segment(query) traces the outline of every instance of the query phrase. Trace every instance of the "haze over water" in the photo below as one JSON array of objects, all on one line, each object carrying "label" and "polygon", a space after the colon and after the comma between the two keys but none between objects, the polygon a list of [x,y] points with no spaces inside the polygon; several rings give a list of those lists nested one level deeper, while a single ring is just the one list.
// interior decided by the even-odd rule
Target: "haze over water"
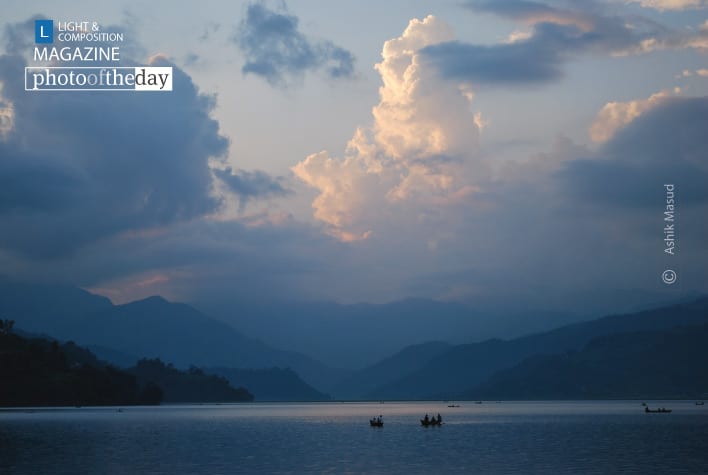
[{"label": "haze over water", "polygon": [[[604,402],[487,402],[480,404],[461,402],[459,408],[449,408],[447,403],[366,403],[258,404],[144,407],[117,408],[19,409],[0,412],[0,473],[9,475],[118,474],[343,473],[473,473],[496,474],[525,473],[587,473],[695,474],[708,472],[708,411],[692,402],[648,402],[650,407],[672,407],[672,414],[646,414],[638,401]],[[445,424],[438,428],[423,428],[418,421],[425,414],[441,414]],[[382,429],[369,427],[368,418],[383,413],[385,424]]]}]

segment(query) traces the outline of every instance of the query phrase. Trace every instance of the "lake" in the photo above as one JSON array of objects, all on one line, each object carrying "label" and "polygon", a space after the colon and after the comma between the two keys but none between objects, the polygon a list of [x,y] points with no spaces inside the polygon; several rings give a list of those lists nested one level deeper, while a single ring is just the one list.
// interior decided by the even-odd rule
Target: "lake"
[{"label": "lake", "polygon": [[[644,414],[639,401],[614,401],[610,402],[459,402],[460,408],[449,408],[445,402],[395,403],[320,403],[193,405],[173,405],[154,407],[99,408],[17,409],[0,411],[0,475],[83,474],[156,474],[319,473],[339,473],[592,474],[625,473],[652,474],[696,474],[708,472],[708,406],[696,406],[693,401],[648,402],[650,407],[672,407],[672,414]],[[425,414],[442,415],[444,426],[423,428],[418,420]],[[369,427],[368,418],[383,414],[384,428]]]}]

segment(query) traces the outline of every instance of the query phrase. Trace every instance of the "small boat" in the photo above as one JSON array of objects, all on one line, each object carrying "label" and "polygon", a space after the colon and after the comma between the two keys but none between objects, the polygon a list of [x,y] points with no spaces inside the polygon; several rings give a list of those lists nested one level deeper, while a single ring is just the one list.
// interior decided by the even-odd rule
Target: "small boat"
[{"label": "small boat", "polygon": [[433,426],[441,426],[442,422],[434,418],[431,418],[426,421],[425,419],[421,419],[420,421],[422,426],[426,427]]},{"label": "small boat", "polygon": [[655,409],[653,410],[648,407],[645,407],[645,413],[671,413],[672,411],[671,409],[661,408]]},{"label": "small boat", "polygon": [[383,427],[384,422],[380,419],[372,418],[374,419],[370,419],[370,426],[375,427]]},{"label": "small boat", "polygon": [[480,404],[484,403],[480,400],[481,401],[475,401],[475,404]]},{"label": "small boat", "polygon": [[460,406],[461,405],[452,404],[450,405],[449,405],[446,407],[453,408],[459,408]]},{"label": "small boat", "polygon": [[704,405],[704,401],[697,401],[696,400],[695,405],[699,406],[703,406]]},{"label": "small boat", "polygon": [[426,427],[433,426],[440,426],[442,425],[441,421],[440,423],[436,420],[430,420],[426,422],[424,419],[421,419],[420,421],[422,426]]}]

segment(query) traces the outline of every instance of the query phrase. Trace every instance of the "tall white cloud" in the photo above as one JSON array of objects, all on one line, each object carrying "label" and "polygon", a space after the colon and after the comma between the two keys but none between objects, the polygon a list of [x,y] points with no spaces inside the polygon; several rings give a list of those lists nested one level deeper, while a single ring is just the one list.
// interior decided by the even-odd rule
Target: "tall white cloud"
[{"label": "tall white cloud", "polygon": [[374,120],[370,128],[358,128],[347,147],[344,158],[335,158],[325,151],[310,155],[291,169],[297,177],[320,192],[313,204],[316,218],[327,224],[330,233],[345,241],[361,239],[370,236],[377,222],[383,221],[392,208],[412,202],[426,206],[439,206],[458,200],[474,191],[474,187],[465,181],[463,170],[477,147],[480,119],[470,108],[471,93],[454,82],[442,79],[437,71],[422,60],[420,50],[427,46],[453,40],[454,36],[449,26],[432,15],[422,20],[412,19],[401,36],[385,42],[382,52],[382,61],[374,66],[384,82],[379,91],[380,101],[372,110]]}]

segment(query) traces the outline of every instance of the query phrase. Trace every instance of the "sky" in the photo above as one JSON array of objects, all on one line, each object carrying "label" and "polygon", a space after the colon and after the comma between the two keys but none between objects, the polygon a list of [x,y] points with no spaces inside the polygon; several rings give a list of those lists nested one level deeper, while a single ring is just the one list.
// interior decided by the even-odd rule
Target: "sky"
[{"label": "sky", "polygon": [[[86,1],[21,2],[5,1],[0,45],[0,273],[9,279],[75,284],[123,302],[158,294],[177,300],[329,300],[341,302],[387,302],[410,297],[558,310],[589,307],[610,310],[636,294],[648,301],[708,291],[708,3],[702,0],[535,1],[510,0],[351,2],[300,1],[187,3],[118,1],[100,5]],[[172,93],[28,92],[23,89],[23,67],[33,65],[34,19],[98,21],[105,30],[122,31],[121,65],[172,66],[175,72]],[[674,185],[676,211],[674,255],[666,253],[667,184]],[[661,281],[666,269],[678,274],[673,285]]]}]

